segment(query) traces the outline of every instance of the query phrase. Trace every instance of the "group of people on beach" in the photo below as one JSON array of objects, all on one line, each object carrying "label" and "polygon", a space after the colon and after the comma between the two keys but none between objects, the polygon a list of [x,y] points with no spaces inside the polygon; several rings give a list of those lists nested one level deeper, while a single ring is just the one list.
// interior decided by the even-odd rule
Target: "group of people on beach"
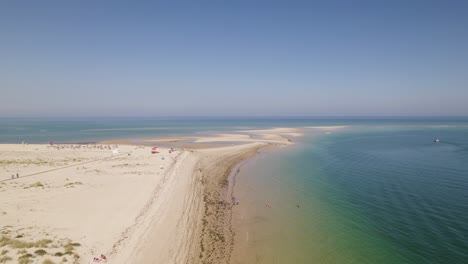
[{"label": "group of people on beach", "polygon": [[[11,179],[19,178],[19,173],[16,173],[16,175],[14,174],[11,175]],[[16,176],[16,177],[15,178],[15,176]]]},{"label": "group of people on beach", "polygon": [[50,142],[50,147],[54,148],[58,150],[63,149],[67,149],[78,150],[83,149],[110,150],[116,149],[119,147],[116,145],[108,145],[88,144],[55,144],[52,142]]},{"label": "group of people on beach", "polygon": [[104,255],[102,253],[100,257],[93,257],[93,263],[98,263],[102,261],[107,261],[107,257]]}]

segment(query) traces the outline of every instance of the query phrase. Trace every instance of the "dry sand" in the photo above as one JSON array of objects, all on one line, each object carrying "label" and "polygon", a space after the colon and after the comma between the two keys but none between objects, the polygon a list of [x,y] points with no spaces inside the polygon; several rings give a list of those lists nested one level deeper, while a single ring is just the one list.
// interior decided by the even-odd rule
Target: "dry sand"
[{"label": "dry sand", "polygon": [[[10,238],[21,236],[20,240],[30,242],[48,238],[53,241],[46,250],[48,256],[31,258],[36,264],[47,257],[57,263],[63,260],[64,256],[49,256],[59,252],[63,254],[68,250],[64,248],[68,240],[81,244],[65,257],[70,263],[75,253],[80,257],[77,263],[88,263],[89,259],[102,253],[109,257],[111,263],[131,263],[127,262],[112,261],[127,253],[131,242],[129,238],[146,220],[156,196],[161,189],[170,188],[167,178],[175,178],[176,170],[189,153],[179,152],[169,153],[163,149],[160,154],[152,155],[149,147],[120,146],[118,155],[109,150],[93,149],[57,149],[44,145],[0,145],[0,170],[1,176],[0,201],[2,201],[0,220],[3,235]],[[36,248],[27,249],[12,248],[6,245],[7,255],[16,260],[20,255],[33,254]],[[11,179],[11,174],[20,173],[20,178]],[[17,253],[25,249],[27,253]]]},{"label": "dry sand", "polygon": [[[169,153],[167,148],[159,149],[160,153],[151,155],[150,147],[126,145],[100,147],[63,145],[58,148],[45,145],[32,145],[8,144],[0,145],[0,231],[2,235],[0,242],[0,258],[11,258],[11,263],[16,263],[22,257],[34,263],[42,263],[46,258],[56,263],[92,263],[92,258],[105,254],[109,263],[229,263],[234,233],[230,221],[232,201],[228,191],[228,176],[234,167],[242,161],[256,154],[258,149],[272,144],[291,145],[290,137],[301,134],[296,130],[281,129],[246,131],[247,135],[234,133],[195,138],[193,142],[236,142],[235,146],[228,146],[179,150]],[[11,179],[11,175],[19,173],[19,178]]]}]

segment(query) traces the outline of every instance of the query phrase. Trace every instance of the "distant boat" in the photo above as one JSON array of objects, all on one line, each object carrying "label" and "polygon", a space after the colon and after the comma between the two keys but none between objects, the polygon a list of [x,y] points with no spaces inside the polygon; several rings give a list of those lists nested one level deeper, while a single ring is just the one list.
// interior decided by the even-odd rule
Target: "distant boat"
[{"label": "distant boat", "polygon": [[440,139],[438,138],[434,139],[433,141],[436,143],[440,142]]}]

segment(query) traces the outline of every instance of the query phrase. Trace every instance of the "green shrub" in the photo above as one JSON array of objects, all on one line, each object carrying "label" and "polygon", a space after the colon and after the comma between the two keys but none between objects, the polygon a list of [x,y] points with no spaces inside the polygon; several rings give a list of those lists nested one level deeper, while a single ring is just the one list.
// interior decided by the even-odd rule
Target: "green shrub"
[{"label": "green shrub", "polygon": [[26,254],[25,254],[19,257],[19,259],[24,258],[29,258],[33,257],[33,255],[28,253]]},{"label": "green shrub", "polygon": [[40,250],[36,250],[34,253],[37,255],[38,255],[42,256],[48,253],[44,250],[42,249],[38,249]]},{"label": "green shrub", "polygon": [[32,187],[44,187],[44,186],[41,182],[37,182],[28,186],[31,188]]}]

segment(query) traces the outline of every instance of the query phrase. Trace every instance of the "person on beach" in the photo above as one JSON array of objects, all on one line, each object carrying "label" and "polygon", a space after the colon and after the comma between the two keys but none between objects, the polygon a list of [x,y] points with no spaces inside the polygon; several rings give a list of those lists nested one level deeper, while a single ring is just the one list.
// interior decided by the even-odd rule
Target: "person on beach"
[{"label": "person on beach", "polygon": [[105,255],[101,254],[100,257],[93,257],[93,261],[94,263],[98,263],[102,261],[107,261],[107,257]]}]

